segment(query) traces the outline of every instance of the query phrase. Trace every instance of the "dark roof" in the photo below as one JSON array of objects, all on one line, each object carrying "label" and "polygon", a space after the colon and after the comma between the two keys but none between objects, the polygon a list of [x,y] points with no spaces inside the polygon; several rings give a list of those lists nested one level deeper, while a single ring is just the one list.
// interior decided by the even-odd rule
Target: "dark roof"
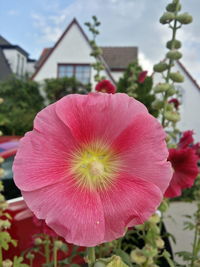
[{"label": "dark roof", "polygon": [[138,48],[136,47],[101,47],[103,53],[102,56],[110,68],[111,69],[113,70],[118,69],[122,69],[120,70],[126,69],[129,64],[136,60],[137,60],[138,50]]},{"label": "dark roof", "polygon": [[27,62],[34,63],[37,61],[34,59],[29,58],[28,57]]},{"label": "dark roof", "polygon": [[37,62],[36,63],[35,67],[37,68],[35,69],[39,68],[40,68],[40,67],[49,55],[52,49],[53,48],[44,48]]},{"label": "dark roof", "polygon": [[0,46],[0,80],[5,80],[9,78],[12,74],[12,72],[8,63],[4,55],[2,48]]},{"label": "dark roof", "polygon": [[11,45],[5,38],[0,35],[0,45]]},{"label": "dark roof", "polygon": [[19,46],[17,45],[0,45],[1,48],[6,49],[13,49],[17,50],[25,56],[28,57],[29,55],[26,51]]}]

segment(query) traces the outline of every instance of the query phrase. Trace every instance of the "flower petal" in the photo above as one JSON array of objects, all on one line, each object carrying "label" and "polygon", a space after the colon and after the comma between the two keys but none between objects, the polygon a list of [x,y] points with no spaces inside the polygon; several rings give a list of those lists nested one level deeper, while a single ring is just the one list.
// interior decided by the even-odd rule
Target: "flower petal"
[{"label": "flower petal", "polygon": [[137,114],[142,113],[147,113],[145,106],[136,100],[127,96],[126,94],[116,94],[112,95],[103,93],[91,93],[88,95],[70,95],[63,98],[57,102],[56,107],[56,111],[59,118],[71,129],[72,133],[79,141],[84,142],[90,142],[94,140],[102,140],[109,143],[111,141],[123,131],[133,120]]},{"label": "flower petal", "polygon": [[169,183],[172,176],[172,168],[170,168],[170,163],[166,161],[168,153],[164,139],[165,139],[165,134],[161,126],[155,118],[148,114],[138,114],[134,120],[115,140],[112,145],[113,149],[119,153],[120,157],[123,161],[123,170],[145,180],[153,183],[158,186],[163,193],[165,191]]},{"label": "flower petal", "polygon": [[82,246],[93,246],[102,243],[105,231],[103,210],[99,195],[95,192],[91,192],[85,189],[78,188],[73,185],[73,179],[68,178],[68,179],[56,184],[56,186],[52,185],[32,192],[22,192],[25,200],[29,208],[34,211],[35,215],[40,219],[45,219],[46,223],[50,227],[59,235],[65,238],[67,242]]},{"label": "flower petal", "polygon": [[169,149],[169,155],[168,159],[172,164],[174,171],[174,173],[171,181],[170,184],[165,193],[165,197],[171,197],[169,198],[180,196],[183,189],[191,187],[193,185],[196,178],[198,174],[198,165],[197,167],[198,158],[195,152],[192,148],[185,148],[181,149],[171,148],[173,149]]},{"label": "flower petal", "polygon": [[55,110],[55,105],[51,105],[39,113],[35,120],[35,129],[31,132],[27,133],[21,140],[13,166],[14,176],[14,181],[19,188],[24,191],[30,191],[55,183],[63,179],[66,175],[68,168],[68,161],[69,155],[75,146],[75,142],[69,130],[56,115]]},{"label": "flower petal", "polygon": [[153,214],[160,203],[162,199],[162,194],[159,188],[155,185],[149,182],[136,177],[126,173],[122,173],[117,180],[115,185],[108,190],[99,192],[104,210],[105,222],[105,228],[106,230],[105,235],[104,242],[107,242],[123,236],[126,230],[126,227],[130,227],[138,224],[142,224],[146,220]]}]

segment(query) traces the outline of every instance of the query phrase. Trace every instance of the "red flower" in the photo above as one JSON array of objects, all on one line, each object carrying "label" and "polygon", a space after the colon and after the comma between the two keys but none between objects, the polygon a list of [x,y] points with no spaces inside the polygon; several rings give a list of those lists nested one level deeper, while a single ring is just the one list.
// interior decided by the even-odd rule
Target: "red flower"
[{"label": "red flower", "polygon": [[192,130],[188,130],[188,131],[183,132],[183,134],[178,144],[178,148],[186,148],[192,145],[193,145],[194,140],[193,137],[194,132]]},{"label": "red flower", "polygon": [[177,98],[173,98],[169,100],[168,103],[173,103],[176,109],[178,109],[178,108],[180,104],[179,100]]},{"label": "red flower", "polygon": [[197,164],[198,158],[195,153],[195,151],[191,148],[186,148],[182,149],[169,149],[169,155],[168,159],[171,163],[174,171],[170,184],[165,193],[165,197],[169,197],[171,198],[176,197],[181,195],[182,189],[191,187],[193,185],[194,181],[198,174],[198,169]]},{"label": "red flower", "polygon": [[143,71],[139,73],[138,77],[138,81],[139,83],[143,83],[145,80],[148,72],[147,71]]},{"label": "red flower", "polygon": [[99,92],[107,93],[111,93],[112,94],[116,93],[116,87],[108,80],[103,80],[101,81],[96,85],[95,90]]},{"label": "red flower", "polygon": [[195,150],[197,156],[200,158],[200,143],[199,142],[195,144],[191,147]]},{"label": "red flower", "polygon": [[47,225],[68,242],[83,246],[94,246],[98,244],[114,240],[124,235],[125,228],[141,224],[153,214],[161,201],[172,176],[171,164],[167,162],[168,152],[165,141],[165,133],[157,120],[149,114],[145,106],[133,98],[123,94],[91,93],[87,95],[69,95],[42,110],[36,117],[33,130],[29,132],[21,139],[19,148],[14,163],[14,178],[15,182],[22,192],[24,198],[28,206],[38,218],[46,221]]},{"label": "red flower", "polygon": [[57,237],[58,235],[46,224],[45,220],[41,220],[36,217],[33,214],[33,221],[35,225],[39,228],[39,232],[53,237]]}]

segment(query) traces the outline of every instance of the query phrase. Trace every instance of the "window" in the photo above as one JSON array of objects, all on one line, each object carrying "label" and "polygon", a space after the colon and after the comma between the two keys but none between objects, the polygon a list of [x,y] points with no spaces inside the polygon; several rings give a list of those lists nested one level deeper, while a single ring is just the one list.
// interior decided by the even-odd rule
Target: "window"
[{"label": "window", "polygon": [[90,83],[91,69],[90,65],[82,64],[59,64],[58,67],[58,76],[59,78],[66,77],[74,77],[79,81],[84,84],[86,84]]}]

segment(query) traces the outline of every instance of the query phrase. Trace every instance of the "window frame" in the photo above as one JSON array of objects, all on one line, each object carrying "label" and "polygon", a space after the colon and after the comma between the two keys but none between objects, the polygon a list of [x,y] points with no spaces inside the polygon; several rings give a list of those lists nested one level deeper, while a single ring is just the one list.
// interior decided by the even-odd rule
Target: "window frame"
[{"label": "window frame", "polygon": [[77,80],[76,75],[76,68],[80,66],[83,66],[90,67],[89,74],[90,77],[89,82],[90,84],[91,80],[91,65],[88,63],[58,63],[57,66],[57,78],[62,78],[60,77],[59,76],[59,67],[62,66],[72,66],[73,70],[73,76],[71,77],[75,77]]}]

